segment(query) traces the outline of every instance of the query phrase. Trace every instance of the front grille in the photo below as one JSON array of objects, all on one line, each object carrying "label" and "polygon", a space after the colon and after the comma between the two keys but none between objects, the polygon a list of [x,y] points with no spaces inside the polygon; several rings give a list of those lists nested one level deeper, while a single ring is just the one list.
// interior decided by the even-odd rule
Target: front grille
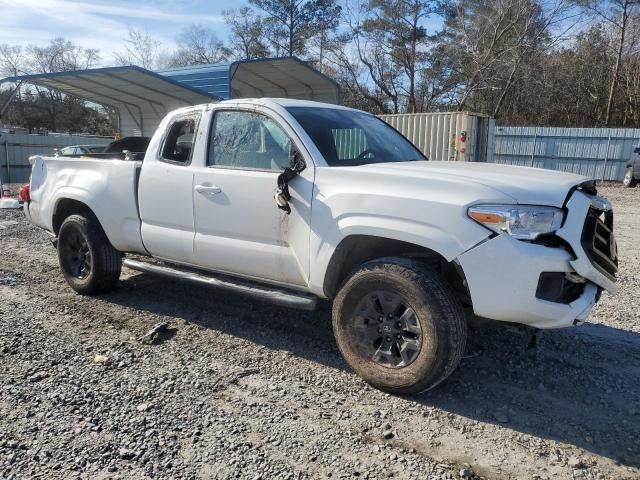
[{"label": "front grille", "polygon": [[583,230],[581,240],[582,246],[594,266],[601,272],[610,278],[614,280],[618,269],[618,263],[617,246],[613,231],[613,212],[610,210],[604,212],[590,207]]}]

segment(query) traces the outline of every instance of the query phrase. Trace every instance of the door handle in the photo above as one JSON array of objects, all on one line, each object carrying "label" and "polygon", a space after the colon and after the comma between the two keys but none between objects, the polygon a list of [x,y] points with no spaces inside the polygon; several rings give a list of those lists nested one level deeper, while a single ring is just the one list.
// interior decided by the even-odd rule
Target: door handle
[{"label": "door handle", "polygon": [[196,186],[195,187],[195,191],[202,194],[216,194],[221,192],[222,191],[220,187],[214,186],[198,185]]}]

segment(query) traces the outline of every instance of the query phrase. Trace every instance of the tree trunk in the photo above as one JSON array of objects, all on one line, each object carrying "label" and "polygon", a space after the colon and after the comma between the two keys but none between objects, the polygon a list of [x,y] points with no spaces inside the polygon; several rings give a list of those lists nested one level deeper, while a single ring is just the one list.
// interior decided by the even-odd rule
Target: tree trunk
[{"label": "tree trunk", "polygon": [[506,84],[501,93],[497,103],[494,108],[493,113],[493,117],[497,117],[502,107],[505,98],[507,93],[511,86],[520,61],[519,57],[514,64],[514,65]]},{"label": "tree trunk", "polygon": [[289,56],[293,56],[294,48],[294,32],[295,28],[294,21],[294,7],[293,3],[290,7],[289,36]]},{"label": "tree trunk", "polygon": [[627,25],[628,19],[628,10],[629,2],[626,0],[623,5],[621,17],[619,41],[613,73],[610,86],[605,116],[605,125],[609,126],[611,119],[611,112],[614,99],[614,96],[620,69]]},{"label": "tree trunk", "polygon": [[412,29],[413,27],[411,49],[411,57],[409,60],[409,97],[408,101],[409,113],[416,113],[417,109],[415,93],[415,84],[417,56],[417,30],[418,26],[417,22],[418,20],[417,16],[414,15]]}]

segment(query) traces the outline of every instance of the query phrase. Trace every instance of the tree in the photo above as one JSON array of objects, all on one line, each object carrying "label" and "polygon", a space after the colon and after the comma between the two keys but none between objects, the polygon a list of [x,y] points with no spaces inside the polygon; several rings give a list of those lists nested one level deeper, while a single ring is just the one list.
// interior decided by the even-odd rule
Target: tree
[{"label": "tree", "polygon": [[[17,100],[12,105],[7,116],[12,124],[26,126],[30,130],[34,128],[45,128],[52,131],[84,131],[88,128],[99,128],[103,134],[107,119],[103,113],[88,107],[83,100],[59,92],[36,85],[32,87],[23,86],[18,93]],[[92,49],[87,49],[62,38],[55,38],[46,46],[31,45],[25,48],[8,45],[0,45],[0,70],[5,74],[15,75],[29,73],[50,73],[62,71],[81,70],[95,66],[99,61],[99,51]]]},{"label": "tree", "polygon": [[211,64],[224,62],[229,54],[228,50],[213,31],[201,25],[194,24],[184,29],[177,40],[178,47],[177,51],[170,55],[168,62],[168,67],[176,67],[201,64]]},{"label": "tree", "polygon": [[308,50],[307,41],[318,33],[317,26],[324,14],[335,8],[336,4],[334,0],[248,0],[251,4],[267,13],[265,24],[269,32],[271,42],[277,54],[282,54],[290,56],[306,54]]},{"label": "tree", "polygon": [[614,60],[612,70],[605,116],[605,124],[609,125],[611,120],[611,116],[615,93],[622,67],[624,47],[630,21],[640,3],[640,0],[579,0],[579,2],[585,9],[603,20],[614,28],[617,37]]},{"label": "tree", "polygon": [[419,112],[416,96],[416,86],[418,78],[418,71],[427,60],[427,47],[429,40],[424,22],[433,12],[434,4],[428,0],[370,0],[369,5],[371,12],[370,17],[363,22],[362,29],[365,36],[379,45],[385,51],[392,65],[400,70],[403,77],[402,89],[406,98],[407,112]]},{"label": "tree", "polygon": [[6,76],[17,76],[24,71],[24,55],[23,48],[18,45],[0,44],[0,74]]},{"label": "tree", "polygon": [[138,65],[147,69],[153,69],[157,64],[159,59],[162,42],[155,39],[147,32],[129,28],[127,37],[123,41],[125,50],[113,53],[114,58],[116,63],[120,65]]},{"label": "tree", "polygon": [[[17,76],[24,72],[24,65],[25,61],[23,47],[16,45],[0,44],[0,76],[4,77],[13,76]],[[4,102],[8,100],[9,96],[13,97],[19,108],[23,119],[25,118],[25,114],[24,105],[22,101],[22,96],[21,85],[17,84],[15,88],[18,89],[7,94],[7,99],[0,100],[0,107],[4,105]]]},{"label": "tree", "polygon": [[401,111],[418,112],[423,111],[422,99],[428,99],[433,96],[426,91],[437,84],[433,81],[428,81],[424,75],[429,69],[431,60],[429,53],[434,38],[428,35],[426,24],[435,7],[435,2],[428,0],[370,0],[365,2],[357,1],[344,4],[342,19],[346,32],[339,36],[341,43],[332,51],[331,60],[343,76],[343,81],[355,88],[376,106],[376,111],[384,113],[397,113]]},{"label": "tree", "polygon": [[74,44],[70,41],[60,37],[52,40],[47,46],[43,47],[32,45],[27,47],[28,58],[27,63],[27,68],[33,73],[50,73],[64,71],[80,70],[94,67],[100,60],[99,52],[94,49],[88,49]]},{"label": "tree", "polygon": [[314,20],[312,28],[313,38],[318,53],[317,67],[322,73],[325,68],[324,62],[326,53],[334,43],[333,35],[339,25],[342,7],[333,0],[314,0],[311,4],[309,8],[314,11]]},{"label": "tree", "polygon": [[223,10],[223,14],[225,18],[225,23],[230,26],[231,30],[229,51],[231,56],[238,60],[247,60],[265,58],[269,56],[265,27],[263,20],[252,8],[244,6],[237,10]]},{"label": "tree", "polygon": [[[543,85],[527,93],[532,97],[541,100],[544,109],[536,123],[543,125],[566,125],[587,127],[604,124],[611,58],[610,43],[602,24],[596,24],[578,35],[574,44],[552,52],[548,55],[542,68],[545,73],[540,77],[543,81]],[[531,118],[523,121],[531,122]]]},{"label": "tree", "polygon": [[[459,85],[457,104],[459,110],[469,108],[499,116],[507,98],[516,84],[523,84],[522,72],[534,72],[533,66],[540,63],[545,55],[563,36],[573,14],[569,13],[569,4],[564,0],[558,0],[555,4],[543,6],[538,0],[499,0],[492,2],[481,0],[459,0],[448,5],[445,11],[445,29],[440,35],[438,48],[442,61],[446,63],[449,73]],[[536,82],[535,77],[526,80]]]},{"label": "tree", "polygon": [[627,32],[625,50],[623,57],[625,60],[622,64],[620,72],[619,88],[623,106],[620,110],[623,112],[622,125],[631,125],[636,126],[640,125],[640,14],[636,14],[631,20],[629,24],[629,31]]},{"label": "tree", "polygon": [[[28,57],[26,63],[29,73],[52,73],[66,71],[82,70],[94,67],[100,60],[99,52],[94,49],[87,49],[62,38],[55,38],[45,47],[30,45],[27,49]],[[59,114],[63,113],[70,118],[77,116],[79,107],[85,103],[78,99],[66,96],[56,90],[35,86],[35,90],[40,101],[33,102],[37,109],[45,110],[49,119],[49,128],[55,132],[59,127]]]}]

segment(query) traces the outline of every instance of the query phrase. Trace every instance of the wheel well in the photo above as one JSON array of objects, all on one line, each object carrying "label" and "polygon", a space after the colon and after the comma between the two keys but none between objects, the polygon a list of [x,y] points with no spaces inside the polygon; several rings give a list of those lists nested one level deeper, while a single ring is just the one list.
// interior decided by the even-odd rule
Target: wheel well
[{"label": "wheel well", "polygon": [[461,268],[454,262],[449,262],[438,253],[425,247],[397,240],[365,235],[353,235],[343,239],[334,252],[326,272],[323,288],[325,293],[329,298],[333,298],[348,275],[361,265],[369,261],[384,257],[399,256],[421,259],[432,264],[442,276],[451,286],[464,305],[470,306],[471,302],[465,278]]},{"label": "wheel well", "polygon": [[95,216],[91,209],[85,204],[79,201],[71,199],[61,199],[57,205],[52,220],[53,231],[57,235],[60,228],[65,219],[71,215],[78,214],[88,217],[90,216],[95,218]]}]

